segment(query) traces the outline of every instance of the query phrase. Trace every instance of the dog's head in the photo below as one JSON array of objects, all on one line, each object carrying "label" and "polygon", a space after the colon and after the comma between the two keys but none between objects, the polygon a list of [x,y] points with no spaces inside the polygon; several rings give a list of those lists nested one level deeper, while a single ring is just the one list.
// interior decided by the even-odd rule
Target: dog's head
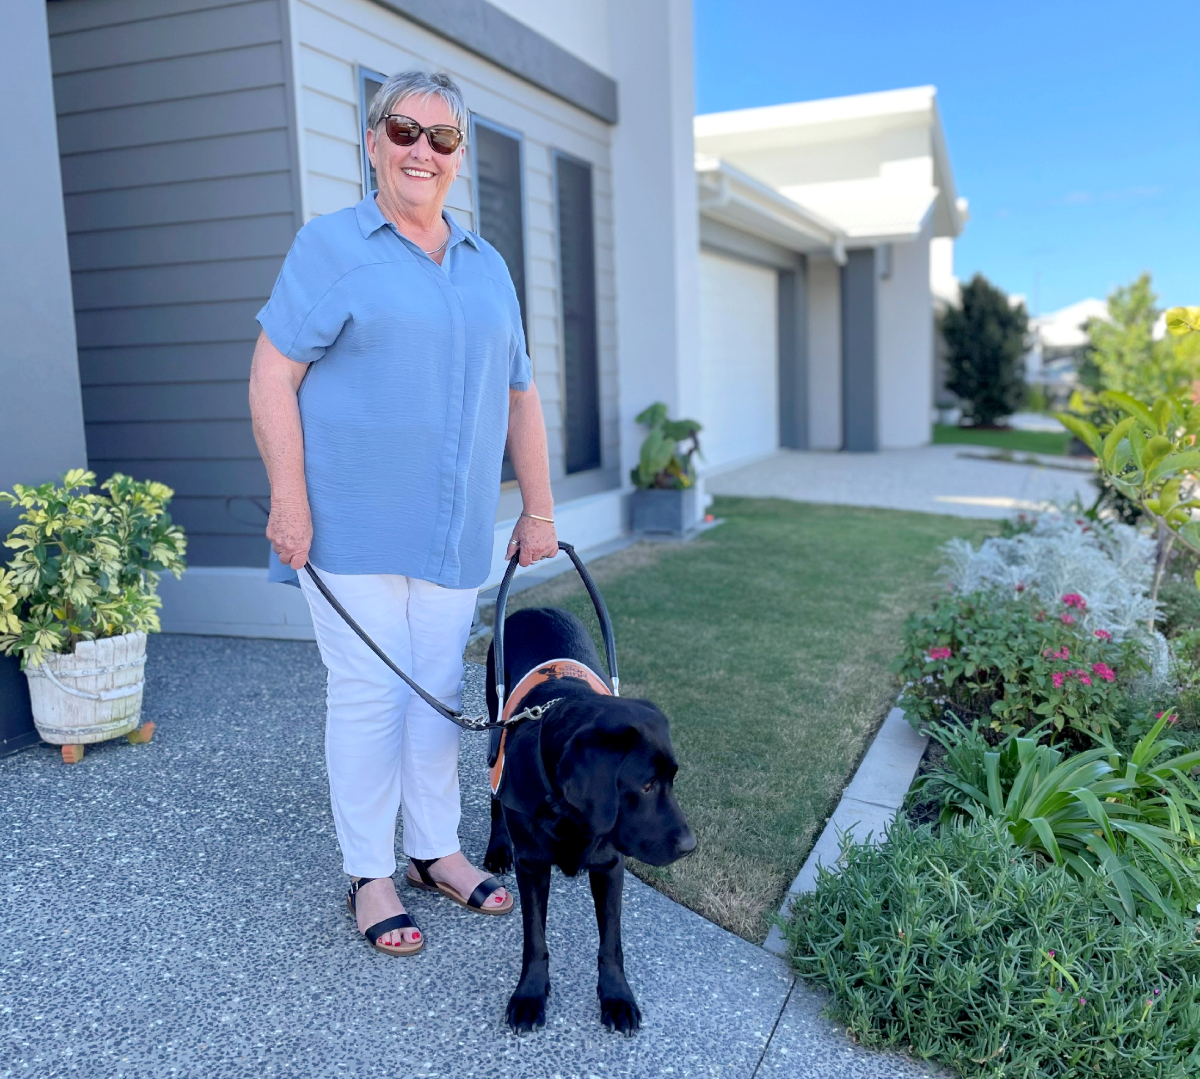
[{"label": "dog's head", "polygon": [[586,712],[574,733],[565,744],[554,774],[564,799],[585,823],[593,838],[606,838],[618,851],[651,865],[664,866],[692,852],[697,844],[672,789],[678,765],[670,741],[667,717],[648,701],[596,696],[572,705]]}]

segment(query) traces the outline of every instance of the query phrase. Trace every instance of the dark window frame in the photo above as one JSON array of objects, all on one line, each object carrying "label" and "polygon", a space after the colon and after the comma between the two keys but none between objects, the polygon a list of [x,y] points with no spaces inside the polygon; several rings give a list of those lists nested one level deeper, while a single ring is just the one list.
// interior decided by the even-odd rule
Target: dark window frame
[{"label": "dark window frame", "polygon": [[375,189],[370,182],[372,169],[367,151],[366,140],[366,132],[368,109],[374,93],[367,94],[367,82],[378,83],[381,87],[389,77],[359,64],[357,70],[359,107],[359,131],[362,193],[364,198]]},{"label": "dark window frame", "polygon": [[530,257],[528,200],[527,186],[525,182],[526,164],[526,147],[524,133],[486,117],[470,111],[468,153],[472,155],[471,162],[472,203],[475,231],[483,237],[479,195],[479,176],[478,159],[475,155],[478,144],[476,134],[481,127],[517,142],[518,158],[519,199],[521,223],[522,282],[519,288],[514,281],[521,311],[527,349],[532,360],[533,350],[529,338],[528,296],[529,286],[529,261]]},{"label": "dark window frame", "polygon": [[[603,468],[603,420],[601,404],[601,384],[599,332],[599,278],[596,255],[596,227],[595,166],[592,162],[556,148],[552,153],[558,273],[560,339],[562,343],[560,372],[564,453],[564,470],[567,475],[575,475]],[[572,466],[572,418],[569,413],[571,394],[568,385],[568,347],[567,316],[563,284],[562,231],[562,212],[560,194],[560,163],[587,170],[590,201],[590,266],[592,290],[591,301],[591,332],[594,363],[594,457],[588,456],[586,462]]]}]

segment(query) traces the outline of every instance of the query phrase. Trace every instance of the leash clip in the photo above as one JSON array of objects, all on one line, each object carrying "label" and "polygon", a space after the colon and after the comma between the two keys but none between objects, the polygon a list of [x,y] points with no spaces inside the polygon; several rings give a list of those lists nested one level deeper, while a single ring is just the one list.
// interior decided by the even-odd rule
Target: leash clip
[{"label": "leash clip", "polygon": [[512,726],[519,722],[527,719],[534,720],[540,720],[551,707],[559,702],[563,698],[555,698],[541,705],[530,706],[512,716],[503,723],[504,727]]}]

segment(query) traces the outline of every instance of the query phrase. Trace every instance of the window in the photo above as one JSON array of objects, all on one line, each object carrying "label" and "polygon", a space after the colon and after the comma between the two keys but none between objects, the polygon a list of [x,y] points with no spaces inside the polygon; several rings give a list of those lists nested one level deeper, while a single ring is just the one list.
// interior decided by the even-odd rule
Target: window
[{"label": "window", "polygon": [[[528,337],[528,322],[526,314],[525,259],[521,140],[519,134],[472,115],[471,150],[474,162],[476,223],[479,234],[495,247],[505,261],[513,282],[521,312],[522,321]],[[502,483],[515,479],[515,472],[506,449],[502,472]]]},{"label": "window", "polygon": [[473,115],[472,128],[476,197],[477,232],[496,248],[506,263],[516,291],[524,325],[528,328],[526,314],[525,257],[521,141],[519,135]]},{"label": "window", "polygon": [[591,166],[559,153],[556,157],[556,188],[558,211],[560,284],[563,329],[564,421],[566,441],[566,472],[571,473],[599,467],[601,463],[596,299]]},{"label": "window", "polygon": [[359,79],[361,161],[364,196],[377,189],[375,171],[371,164],[367,153],[365,133],[368,112],[371,101],[387,79],[385,75],[360,67],[358,71]]}]

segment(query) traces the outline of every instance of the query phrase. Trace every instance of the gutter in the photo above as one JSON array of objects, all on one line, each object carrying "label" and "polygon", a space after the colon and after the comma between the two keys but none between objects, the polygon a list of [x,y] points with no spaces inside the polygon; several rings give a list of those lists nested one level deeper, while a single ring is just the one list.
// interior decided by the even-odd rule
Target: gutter
[{"label": "gutter", "polygon": [[[744,209],[774,225],[802,234],[828,250],[839,265],[846,264],[846,235],[838,226],[751,176],[734,168],[719,158],[698,154],[695,164],[699,188],[698,207],[701,212],[716,212],[733,207]],[[764,228],[765,238],[780,244],[780,236]],[[745,227],[734,220],[733,227]]]}]

